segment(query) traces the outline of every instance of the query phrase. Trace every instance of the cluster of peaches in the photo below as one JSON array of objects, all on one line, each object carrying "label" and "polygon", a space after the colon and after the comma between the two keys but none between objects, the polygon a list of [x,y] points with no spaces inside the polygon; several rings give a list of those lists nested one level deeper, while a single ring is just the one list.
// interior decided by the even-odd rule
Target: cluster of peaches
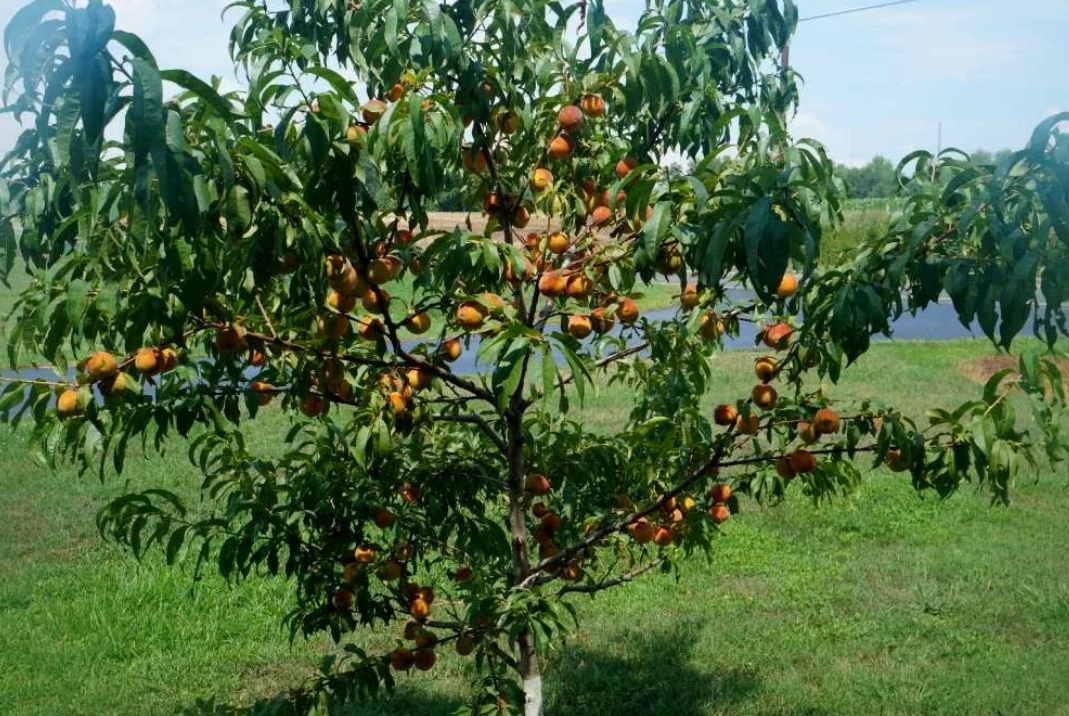
[{"label": "cluster of peaches", "polygon": [[[133,356],[123,359],[121,363],[110,353],[105,351],[92,352],[78,367],[80,373],[79,382],[92,383],[97,384],[105,396],[120,396],[130,388],[126,371],[131,367],[143,377],[148,378],[158,374],[171,371],[177,366],[179,358],[177,351],[169,346],[163,347],[150,346],[139,349]],[[79,390],[75,388],[66,388],[58,395],[56,408],[60,417],[66,419],[80,415],[84,409]]]},{"label": "cluster of peaches", "polygon": [[[413,649],[405,646],[396,648],[389,657],[394,670],[406,671],[414,666],[419,670],[430,670],[436,661],[435,649],[440,641],[428,621],[437,595],[433,587],[415,583],[409,579],[407,566],[416,554],[413,545],[406,541],[399,541],[392,549],[384,552],[375,545],[368,543],[358,545],[353,552],[352,561],[345,566],[342,578],[346,584],[331,595],[331,607],[338,612],[350,612],[354,602],[353,585],[364,571],[369,570],[385,583],[398,583],[397,598],[410,617],[403,629],[403,639],[414,642]],[[475,631],[469,630],[455,635],[455,651],[462,656],[469,656],[476,647]],[[373,515],[374,524],[385,531],[395,523],[395,516],[388,508],[378,508]],[[454,579],[459,586],[467,583],[472,577],[471,569],[463,565],[455,572]],[[402,490],[402,497],[409,503],[420,497],[417,489],[405,486]]]}]

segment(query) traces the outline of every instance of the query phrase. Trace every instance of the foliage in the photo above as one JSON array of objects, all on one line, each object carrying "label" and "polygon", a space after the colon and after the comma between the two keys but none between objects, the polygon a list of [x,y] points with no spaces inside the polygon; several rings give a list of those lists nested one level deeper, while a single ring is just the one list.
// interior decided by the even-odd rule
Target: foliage
[{"label": "foliage", "polygon": [[[599,1],[566,6],[545,0],[473,0],[451,4],[293,0],[281,10],[238,1],[230,48],[247,87],[227,94],[181,70],[162,70],[140,39],[118,30],[110,7],[37,0],[16,14],[5,35],[7,110],[31,120],[0,170],[0,245],[8,271],[20,255],[34,279],[16,306],[9,356],[40,353],[58,365],[80,357],[77,383],[10,384],[0,399],[12,422],[31,416],[33,436],[49,459],[120,471],[132,441],[161,446],[172,433],[186,438],[215,513],[201,519],[172,493],[154,488],[120,497],[99,515],[99,529],[140,555],[153,546],[234,580],[264,571],[293,579],[298,598],[287,620],[293,635],[328,632],[346,651],[317,678],[263,709],[291,712],[373,696],[393,686],[392,669],[433,667],[435,647],[472,651],[477,667],[469,713],[540,712],[539,655],[574,622],[569,594],[593,594],[711,548],[718,526],[744,498],[778,500],[791,485],[818,500],[853,489],[860,477],[850,458],[868,453],[944,496],[973,480],[1002,500],[1041,446],[1052,461],[1065,456],[1054,415],[1064,402],[1061,376],[1050,356],[1026,355],[1017,377],[996,376],[978,400],[930,417],[928,427],[872,399],[841,418],[811,379],[838,377],[900,313],[924,309],[945,287],[965,322],[976,316],[992,339],[1007,347],[1029,320],[1050,346],[1065,332],[1068,140],[1055,130],[1060,115],[1040,124],[1028,146],[993,169],[946,157],[933,181],[927,153],[910,155],[909,198],[889,228],[848,264],[820,270],[821,220],[840,213],[840,187],[823,147],[787,137],[784,120],[797,98],[792,74],[775,63],[798,21],[793,2],[650,2],[634,34],[616,28]],[[784,352],[761,363],[753,395],[724,403],[710,420],[699,401],[710,389],[709,357],[743,321],[756,321],[767,346]],[[596,371],[631,387],[636,400],[624,429],[606,438],[568,415],[594,388]],[[428,229],[428,202],[459,185],[492,217],[485,233]],[[293,418],[281,457],[257,454],[240,429],[274,399]],[[645,321],[630,298],[659,272],[680,277],[682,306],[673,321]],[[418,648],[371,654],[345,639],[356,628],[408,619]],[[1032,398],[1038,427],[1025,431],[1006,396],[1017,389]],[[554,218],[562,233],[522,235],[534,212]],[[431,309],[446,316],[425,341],[402,341],[401,328],[426,334]],[[412,300],[391,299],[385,285],[415,276]],[[449,367],[459,349],[478,353],[474,375]],[[729,281],[748,285],[755,297],[733,301]],[[661,168],[669,150],[686,160]]]}]

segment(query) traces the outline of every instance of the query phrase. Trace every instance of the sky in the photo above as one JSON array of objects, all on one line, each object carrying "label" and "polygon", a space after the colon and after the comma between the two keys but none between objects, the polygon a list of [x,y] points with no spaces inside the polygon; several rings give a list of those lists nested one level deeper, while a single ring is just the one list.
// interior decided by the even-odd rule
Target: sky
[{"label": "sky", "polygon": [[[1069,2],[1054,0],[920,0],[911,4],[801,23],[791,48],[791,62],[803,79],[800,108],[791,126],[796,137],[812,137],[826,144],[834,160],[856,167],[877,154],[896,160],[916,148],[935,149],[942,123],[942,147],[994,150],[1024,146],[1034,126],[1046,116],[1069,108],[1069,78],[1063,53],[1069,29]],[[142,35],[163,68],[182,67],[202,77],[231,74],[227,50],[228,28],[219,15],[227,0],[107,0],[116,10],[119,28]],[[876,0],[797,0],[802,18],[865,5],[876,4]],[[639,0],[606,0],[607,11],[621,26],[633,26],[644,4]],[[12,146],[19,128],[7,115],[0,117],[0,154]],[[0,0],[0,25],[5,25],[25,0]],[[0,57],[0,77],[7,59]]]}]

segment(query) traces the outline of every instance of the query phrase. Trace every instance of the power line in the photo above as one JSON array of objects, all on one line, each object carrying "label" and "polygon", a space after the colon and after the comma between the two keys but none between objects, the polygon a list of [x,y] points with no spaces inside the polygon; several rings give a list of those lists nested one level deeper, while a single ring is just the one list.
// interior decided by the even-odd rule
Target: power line
[{"label": "power line", "polygon": [[918,2],[921,0],[893,0],[895,1],[868,6],[849,9],[808,17],[800,19],[798,22],[803,22],[834,17],[871,10],[896,6]]}]

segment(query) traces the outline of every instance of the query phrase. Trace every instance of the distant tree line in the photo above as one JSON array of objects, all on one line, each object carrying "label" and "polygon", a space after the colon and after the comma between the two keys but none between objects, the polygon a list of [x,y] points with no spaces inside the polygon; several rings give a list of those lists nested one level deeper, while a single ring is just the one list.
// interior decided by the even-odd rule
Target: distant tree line
[{"label": "distant tree line", "polygon": [[[835,168],[837,174],[847,184],[849,197],[858,199],[875,198],[889,198],[897,193],[898,184],[895,174],[895,164],[885,157],[877,155],[868,164],[858,167],[849,167],[838,163]],[[978,150],[969,155],[975,165],[996,165],[1010,155],[1010,150],[1002,150],[995,152]]]}]

